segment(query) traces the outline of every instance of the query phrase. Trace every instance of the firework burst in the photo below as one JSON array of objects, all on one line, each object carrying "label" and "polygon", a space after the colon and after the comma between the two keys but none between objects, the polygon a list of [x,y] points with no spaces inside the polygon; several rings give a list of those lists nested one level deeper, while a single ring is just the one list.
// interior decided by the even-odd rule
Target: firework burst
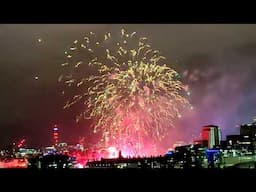
[{"label": "firework burst", "polygon": [[121,35],[116,38],[112,38],[111,34],[107,33],[98,38],[92,31],[81,40],[75,40],[69,50],[65,52],[67,61],[61,65],[67,73],[65,73],[59,77],[59,81],[64,82],[74,94],[71,99],[66,102],[64,109],[69,108],[75,105],[84,105],[84,109],[76,118],[78,121],[84,118],[89,118],[94,120],[93,129],[94,133],[100,132],[102,135],[102,141],[108,144],[114,145],[120,148],[124,145],[130,144],[134,150],[141,148],[147,139],[157,142],[162,140],[167,134],[169,129],[173,127],[173,123],[176,118],[180,118],[183,110],[190,106],[189,101],[183,96],[188,92],[180,80],[180,75],[166,63],[166,58],[162,56],[158,50],[154,50],[148,42],[146,37],[137,37],[136,32],[128,33],[122,28]]}]

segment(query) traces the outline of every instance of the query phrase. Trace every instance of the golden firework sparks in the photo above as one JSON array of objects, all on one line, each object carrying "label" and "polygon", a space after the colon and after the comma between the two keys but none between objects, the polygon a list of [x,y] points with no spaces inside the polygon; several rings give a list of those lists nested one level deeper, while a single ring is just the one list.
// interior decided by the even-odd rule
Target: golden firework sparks
[{"label": "golden firework sparks", "polygon": [[[166,63],[166,59],[158,50],[154,50],[148,42],[146,37],[141,38],[136,36],[136,32],[128,33],[122,28],[118,42],[109,32],[97,38],[95,34],[91,32],[81,40],[75,40],[70,48],[70,52],[65,52],[67,59],[62,65],[68,73],[68,75],[62,75],[58,81],[64,81],[69,87],[75,87],[77,92],[66,104],[63,108],[69,108],[78,103],[84,104],[87,111],[82,111],[77,117],[77,121],[87,116],[95,121],[93,129],[94,133],[101,131],[103,136],[108,133],[107,141],[126,142],[124,138],[138,137],[143,138],[148,137],[152,138],[156,141],[163,139],[176,118],[181,118],[184,108],[192,108],[184,94],[190,94],[180,80],[179,74]],[[93,74],[88,76],[88,71]]]}]

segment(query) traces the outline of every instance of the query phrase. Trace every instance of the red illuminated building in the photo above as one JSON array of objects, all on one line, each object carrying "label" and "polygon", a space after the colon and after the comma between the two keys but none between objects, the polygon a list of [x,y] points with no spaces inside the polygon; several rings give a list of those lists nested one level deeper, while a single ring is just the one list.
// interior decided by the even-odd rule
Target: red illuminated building
[{"label": "red illuminated building", "polygon": [[207,143],[207,147],[210,148],[214,148],[216,146],[220,145],[221,137],[221,132],[219,128],[217,127],[219,126],[213,125],[207,125],[202,128],[201,135],[201,140],[203,143]]}]

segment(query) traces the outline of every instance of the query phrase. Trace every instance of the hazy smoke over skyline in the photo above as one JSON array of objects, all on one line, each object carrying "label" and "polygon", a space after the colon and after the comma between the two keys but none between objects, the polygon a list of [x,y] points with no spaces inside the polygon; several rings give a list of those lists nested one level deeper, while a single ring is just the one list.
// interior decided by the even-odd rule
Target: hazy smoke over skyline
[{"label": "hazy smoke over skyline", "polygon": [[63,101],[60,95],[60,91],[57,79],[60,74],[60,65],[64,60],[64,52],[73,40],[81,37],[90,30],[102,34],[108,31],[114,34],[119,32],[122,27],[130,31],[135,31],[143,36],[147,36],[154,47],[162,52],[166,56],[168,61],[182,76],[185,83],[189,85],[191,92],[190,100],[194,107],[194,111],[185,115],[177,123],[177,129],[173,130],[173,135],[167,143],[167,146],[176,140],[190,140],[192,136],[199,137],[200,128],[206,124],[217,124],[223,131],[223,140],[226,134],[234,134],[239,133],[239,124],[251,122],[256,113],[256,92],[255,88],[256,56],[256,25],[145,25],[68,25],[25,25],[0,25],[1,50],[0,65],[1,74],[0,79],[1,93],[0,107],[0,116],[1,145],[5,145],[25,136],[31,144],[47,144],[51,142],[51,127],[56,123],[61,127],[62,139],[72,142],[77,141],[79,136],[85,136],[89,140],[88,122],[75,124],[71,111],[65,113],[62,109]]}]

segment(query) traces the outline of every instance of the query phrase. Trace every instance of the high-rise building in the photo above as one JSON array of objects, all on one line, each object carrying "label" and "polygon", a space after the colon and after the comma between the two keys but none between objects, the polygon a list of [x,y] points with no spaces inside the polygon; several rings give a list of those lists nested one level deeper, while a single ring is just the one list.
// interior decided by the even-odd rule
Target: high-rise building
[{"label": "high-rise building", "polygon": [[256,122],[252,122],[254,123],[246,124],[242,124],[240,127],[240,134],[242,135],[246,135],[255,137],[256,135]]},{"label": "high-rise building", "polygon": [[214,148],[216,146],[220,145],[221,137],[221,132],[220,128],[217,127],[219,126],[213,125],[207,125],[202,128],[201,135],[201,140],[203,141],[207,141],[207,147],[210,148]]},{"label": "high-rise building", "polygon": [[56,124],[55,126],[54,124],[53,133],[53,137],[54,145],[57,145],[59,142],[59,129]]}]

